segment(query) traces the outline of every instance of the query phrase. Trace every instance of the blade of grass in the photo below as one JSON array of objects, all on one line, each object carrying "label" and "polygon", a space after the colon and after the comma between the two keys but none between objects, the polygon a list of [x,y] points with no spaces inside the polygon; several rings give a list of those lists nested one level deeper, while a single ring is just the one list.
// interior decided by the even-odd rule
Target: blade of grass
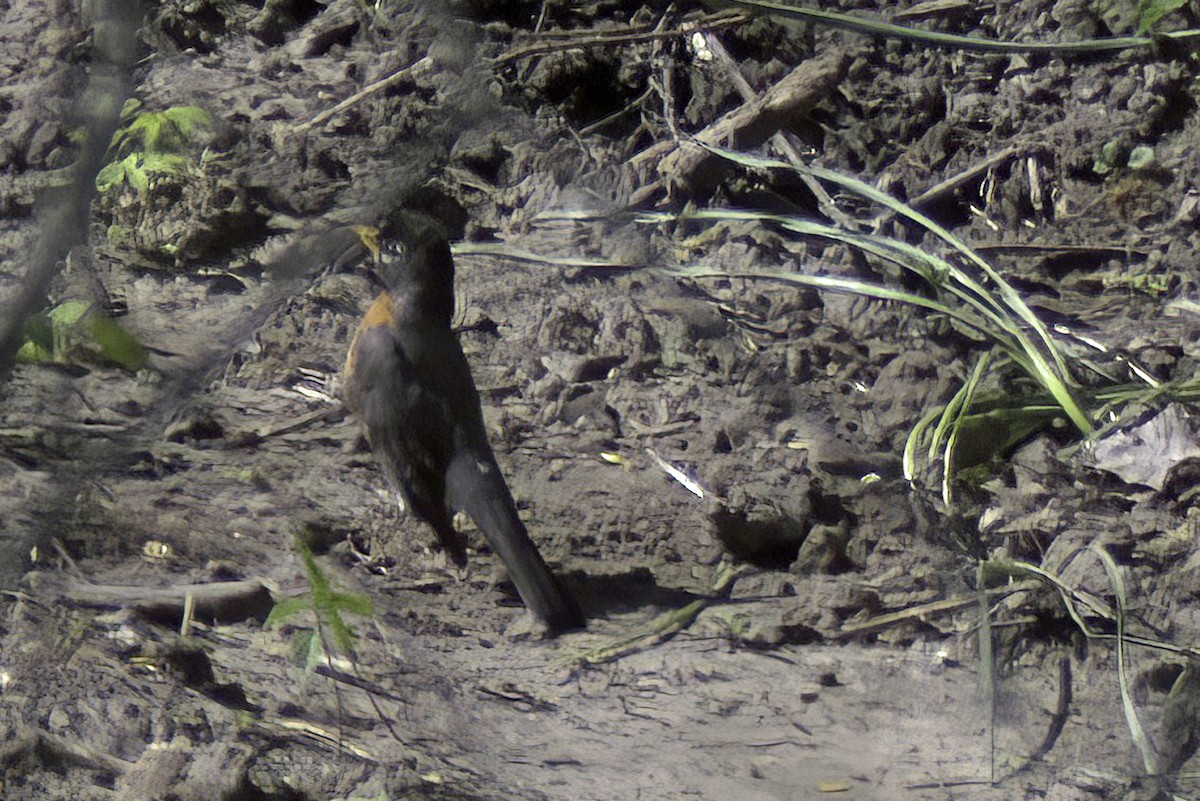
[{"label": "blade of grass", "polygon": [[[985,568],[1016,576],[1034,576],[1051,584],[1059,593],[1064,603],[1064,608],[1080,630],[1090,639],[1104,636],[1093,631],[1080,614],[1075,605],[1076,599],[1088,606],[1098,615],[1107,619],[1113,619],[1113,613],[1106,607],[1098,607],[1095,601],[1083,597],[1074,589],[1068,585],[1057,575],[1031,563],[1000,557],[994,557],[984,562]],[[1064,560],[1064,564],[1068,563],[1084,548],[1079,548]]]},{"label": "blade of grass", "polygon": [[995,747],[995,669],[991,622],[991,613],[986,586],[986,565],[982,559],[977,566],[977,591],[979,596],[978,603],[980,616],[978,633],[980,672],[980,683],[987,717],[986,724],[989,760],[990,782],[994,784],[996,780]]},{"label": "blade of grass", "polygon": [[[1035,42],[1007,41],[951,34],[902,26],[873,19],[761,0],[726,0],[727,4],[757,11],[776,16],[782,16],[854,31],[872,36],[901,39],[937,46],[977,52],[1024,53],[1084,54],[1106,53],[1130,49],[1147,50],[1155,46],[1155,38],[1146,36],[1120,37],[1063,42]],[[1200,37],[1200,32],[1192,30],[1167,33],[1162,36],[1182,45],[1190,44]]]},{"label": "blade of grass", "polygon": [[914,425],[906,439],[902,460],[903,477],[911,483],[916,480],[917,466],[917,460],[916,453],[927,429],[943,416],[944,409],[936,408],[926,414]]},{"label": "blade of grass", "polygon": [[[1104,641],[1117,639],[1116,635],[1095,631],[1083,620],[1075,606],[1075,600],[1085,606],[1098,617],[1116,622],[1116,612],[1094,596],[1084,594],[1066,584],[1058,575],[1032,564],[1006,558],[994,557],[983,562],[987,570],[1021,578],[1032,576],[1046,582],[1056,589],[1064,601],[1065,608],[1079,629],[1089,640]],[[1179,645],[1126,632],[1123,637],[1126,644],[1162,651],[1193,659],[1200,659],[1200,647]],[[1067,564],[1088,548],[1082,546],[1071,553],[1062,563]]]},{"label": "blade of grass", "polygon": [[[1068,387],[1069,375],[1062,357],[1045,327],[1010,284],[972,249],[948,231],[925,216],[863,182],[817,168],[816,176],[834,181],[834,176],[869,191],[869,196],[897,213],[925,227],[957,250],[980,269],[994,284],[1008,309],[1017,315],[1041,340],[1042,347],[1038,348],[1023,331],[1015,328],[1014,333],[1034,367],[1034,375],[1052,394],[1083,435],[1090,436],[1095,430]],[[974,291],[979,291],[979,284],[957,268],[950,274],[957,280],[966,282]]]},{"label": "blade of grass", "polygon": [[[986,337],[993,338],[992,333],[984,323],[961,310],[919,295],[855,280],[819,275],[810,275],[788,271],[730,271],[694,267],[670,271],[674,274],[699,279],[732,279],[767,280],[787,284],[904,303],[941,313],[971,328]],[[997,343],[1003,348],[1005,343]]]},{"label": "blade of grass", "polygon": [[[684,214],[668,213],[646,213],[637,218],[638,222],[657,223],[668,221],[750,221],[776,224],[794,233],[830,239],[854,247],[911,271],[936,286],[945,290],[981,315],[994,329],[981,324],[974,327],[993,340],[1002,341],[1006,335],[1017,341],[1020,333],[1019,329],[998,305],[994,304],[986,291],[980,286],[967,293],[960,287],[936,280],[932,276],[942,275],[955,269],[947,262],[904,243],[879,235],[859,234],[810,220],[762,212],[742,210],[701,210]],[[1018,361],[1031,376],[1036,374],[1033,365],[1027,358],[1018,355]]]},{"label": "blade of grass", "polygon": [[[1046,388],[1085,437],[1094,435],[1094,428],[1068,386],[1069,375],[1062,358],[1049,333],[1020,296],[986,260],[946,229],[924,215],[878,189],[858,179],[819,167],[794,165],[786,162],[747,155],[712,145],[696,142],[701,146],[717,155],[743,165],[786,170],[808,174],[843,187],[865,198],[875,201],[897,214],[928,230],[951,246],[982,271],[995,286],[1005,306],[1035,332],[1042,344],[1041,349],[1019,328],[1014,333],[1032,366],[1031,375]],[[951,277],[967,286],[989,305],[1000,307],[992,295],[965,272],[951,268]]]},{"label": "blade of grass", "polygon": [[492,256],[500,258],[572,268],[591,268],[621,270],[633,269],[641,265],[626,264],[597,259],[576,258],[548,256],[498,243],[473,243],[459,242],[452,245],[452,253],[455,257],[468,256]]},{"label": "blade of grass", "polygon": [[[788,162],[744,153],[713,145],[697,142],[702,147],[716,155],[739,165],[757,169],[780,169],[796,172],[804,172],[822,180],[841,186],[860,196],[877,203],[929,231],[961,252],[984,271],[1002,292],[1007,285],[1001,276],[984,260],[941,225],[877,188],[859,179],[830,170],[809,165],[801,167]],[[1003,313],[1005,308],[992,294],[972,277],[942,260],[947,274],[967,288],[984,303]],[[931,255],[905,243],[907,247],[927,257]],[[1024,307],[1023,301],[1013,291],[1017,303]],[[1034,325],[1041,324],[1033,317]]]},{"label": "blade of grass", "polygon": [[1156,753],[1139,719],[1130,689],[1130,684],[1127,673],[1127,661],[1125,635],[1127,600],[1127,592],[1122,571],[1107,551],[1095,541],[1088,547],[1099,559],[1103,565],[1116,596],[1116,615],[1117,637],[1116,643],[1117,669],[1123,709],[1132,738],[1141,756],[1144,768],[1149,775],[1157,775],[1159,771]]},{"label": "blade of grass", "polygon": [[[958,438],[967,412],[971,407],[975,393],[991,359],[991,352],[985,352],[976,364],[968,381],[955,396],[959,403],[949,427],[949,434],[944,451],[943,484],[943,501],[948,507],[952,502],[952,482],[954,474],[954,457]],[[935,458],[936,452],[931,445],[930,459]],[[940,431],[935,430],[935,446]]]}]

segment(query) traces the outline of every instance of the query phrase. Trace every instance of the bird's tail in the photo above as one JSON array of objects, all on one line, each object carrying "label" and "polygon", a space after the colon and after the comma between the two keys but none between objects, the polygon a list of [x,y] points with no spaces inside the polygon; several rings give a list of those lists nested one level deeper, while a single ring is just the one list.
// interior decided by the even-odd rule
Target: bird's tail
[{"label": "bird's tail", "polygon": [[551,636],[570,630],[584,628],[585,620],[580,607],[550,571],[519,518],[512,497],[494,460],[466,456],[454,460],[447,474],[447,501],[452,508],[465,512],[482,532],[505,566],[524,603],[547,627]]}]

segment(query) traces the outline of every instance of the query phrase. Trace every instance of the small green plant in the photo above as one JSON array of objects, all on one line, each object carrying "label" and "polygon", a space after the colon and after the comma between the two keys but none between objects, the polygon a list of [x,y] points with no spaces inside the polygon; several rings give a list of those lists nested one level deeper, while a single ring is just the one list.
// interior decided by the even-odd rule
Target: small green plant
[{"label": "small green plant", "polygon": [[269,614],[265,624],[269,628],[278,627],[305,612],[312,612],[314,623],[313,628],[299,631],[292,641],[294,651],[310,672],[323,661],[331,661],[331,648],[345,654],[353,654],[353,634],[343,618],[343,612],[368,617],[374,612],[370,598],[363,595],[335,591],[317,563],[302,531],[295,534],[295,548],[303,563],[309,584],[309,592],[276,604]]},{"label": "small green plant", "polygon": [[187,152],[192,145],[200,128],[207,127],[211,121],[207,112],[197,106],[176,106],[157,112],[138,112],[142,105],[138,101],[132,100],[127,102],[122,111],[122,119],[129,122],[114,134],[109,150],[114,158],[97,173],[96,188],[102,194],[127,183],[140,195],[148,191],[152,175],[177,175],[185,171],[189,162]]},{"label": "small green plant", "polygon": [[[312,612],[313,627],[299,630],[291,640],[292,650],[298,662],[303,662],[306,670],[310,672],[323,662],[333,671],[335,655],[345,657],[353,669],[357,671],[352,632],[341,616],[346,613],[364,616],[373,615],[373,606],[368,596],[336,591],[318,565],[308,543],[309,531],[302,529],[294,533],[295,548],[304,565],[310,589],[308,593],[279,602],[268,615],[266,622],[268,628],[277,627],[305,612]],[[393,738],[400,742],[405,741],[394,728],[389,718],[380,707],[374,693],[363,687],[366,698]],[[334,681],[333,688],[340,702],[339,682]]]},{"label": "small green plant", "polygon": [[48,311],[32,315],[24,323],[25,340],[15,357],[21,363],[81,364],[86,363],[113,364],[131,370],[140,370],[147,365],[147,352],[139,342],[110,318],[95,313],[90,304],[80,301],[67,301]]},{"label": "small green plant", "polygon": [[1152,147],[1145,145],[1135,146],[1126,153],[1118,140],[1111,140],[1102,147],[1100,155],[1094,160],[1093,171],[1100,175],[1109,175],[1123,168],[1133,171],[1147,170],[1155,164],[1155,155]]},{"label": "small green plant", "polygon": [[140,144],[140,149],[149,152],[179,152],[189,146],[197,129],[208,126],[211,121],[207,112],[197,106],[183,106],[171,107],[159,112],[135,113],[140,106],[139,101],[129,101],[122,111],[122,117],[131,118],[129,125],[115,133],[110,148],[119,151],[129,146]]},{"label": "small green plant", "polygon": [[186,158],[173,154],[154,154],[137,152],[130,154],[119,161],[112,162],[101,169],[96,178],[97,191],[104,193],[127,182],[140,195],[149,190],[151,175],[176,175],[182,173],[187,163]]},{"label": "small green plant", "polygon": [[1173,284],[1173,276],[1163,275],[1151,275],[1145,274],[1135,275],[1117,274],[1117,275],[1102,277],[1102,283],[1105,288],[1123,288],[1133,292],[1138,292],[1153,298],[1160,298],[1169,292]]}]

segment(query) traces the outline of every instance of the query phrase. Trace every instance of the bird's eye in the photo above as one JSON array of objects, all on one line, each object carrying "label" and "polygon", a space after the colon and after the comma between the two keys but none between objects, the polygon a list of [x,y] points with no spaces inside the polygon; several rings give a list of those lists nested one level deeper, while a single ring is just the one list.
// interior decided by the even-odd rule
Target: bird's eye
[{"label": "bird's eye", "polygon": [[388,243],[379,251],[379,264],[392,264],[402,260],[406,251],[403,242],[393,241]]}]

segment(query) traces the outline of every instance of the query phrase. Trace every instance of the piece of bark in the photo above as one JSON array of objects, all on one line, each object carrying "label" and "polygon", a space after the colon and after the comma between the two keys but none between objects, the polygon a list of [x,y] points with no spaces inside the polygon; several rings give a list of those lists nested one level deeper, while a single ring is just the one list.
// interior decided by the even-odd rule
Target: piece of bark
[{"label": "piece of bark", "polygon": [[67,599],[86,606],[112,606],[134,609],[144,614],[156,617],[181,616],[188,595],[192,597],[195,614],[227,622],[253,617],[265,617],[273,604],[271,591],[261,578],[245,580],[159,587],[143,587],[123,585],[105,585],[74,582],[66,588],[64,595]]}]

